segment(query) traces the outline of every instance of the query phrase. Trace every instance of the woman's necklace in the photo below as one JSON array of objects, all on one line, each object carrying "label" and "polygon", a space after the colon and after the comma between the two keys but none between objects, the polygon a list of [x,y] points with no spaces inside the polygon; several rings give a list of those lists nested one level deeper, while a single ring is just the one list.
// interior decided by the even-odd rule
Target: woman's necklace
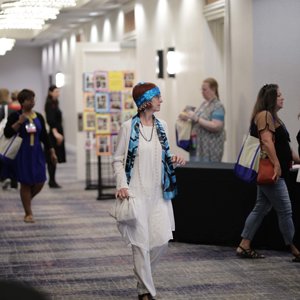
[{"label": "woman's necklace", "polygon": [[145,141],[150,142],[152,140],[154,128],[154,121],[153,124],[150,138],[148,139],[145,134],[143,124],[141,123],[140,122],[141,126],[139,130],[141,135]]}]

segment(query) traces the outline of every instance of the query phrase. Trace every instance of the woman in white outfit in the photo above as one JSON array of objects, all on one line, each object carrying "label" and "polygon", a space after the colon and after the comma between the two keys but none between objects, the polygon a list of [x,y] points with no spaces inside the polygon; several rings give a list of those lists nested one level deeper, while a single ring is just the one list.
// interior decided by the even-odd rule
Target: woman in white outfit
[{"label": "woman in white outfit", "polygon": [[118,223],[118,228],[126,242],[132,245],[134,272],[137,279],[138,299],[147,300],[155,299],[156,292],[152,276],[152,271],[166,248],[175,228],[171,199],[177,194],[176,181],[173,164],[183,165],[185,161],[181,156],[171,155],[168,142],[166,122],[155,117],[154,113],[159,111],[162,100],[159,89],[155,84],[142,82],[136,85],[133,89],[132,95],[138,109],[137,115],[122,124],[119,134],[116,150],[114,154],[113,165],[117,183],[117,189],[116,196],[124,201],[130,196],[135,196],[138,219],[135,226],[129,226]]}]

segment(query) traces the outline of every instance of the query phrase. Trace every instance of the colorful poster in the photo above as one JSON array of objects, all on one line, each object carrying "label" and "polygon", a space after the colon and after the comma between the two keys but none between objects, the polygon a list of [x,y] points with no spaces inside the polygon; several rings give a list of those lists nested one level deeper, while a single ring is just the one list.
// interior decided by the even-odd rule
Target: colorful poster
[{"label": "colorful poster", "polygon": [[119,91],[123,90],[124,86],[123,79],[123,72],[119,71],[110,71],[109,73],[108,71],[109,85],[109,90],[112,91]]},{"label": "colorful poster", "polygon": [[123,75],[124,83],[124,88],[126,89],[130,88],[129,89],[133,88],[134,84],[135,77],[134,72],[130,71],[124,71]]},{"label": "colorful poster", "polygon": [[84,111],[94,111],[94,104],[95,96],[94,92],[85,92],[83,98],[84,102],[83,105]]},{"label": "colorful poster", "polygon": [[84,112],[83,113],[83,130],[86,131],[95,131],[95,112],[90,112],[86,111]]},{"label": "colorful poster", "polygon": [[108,93],[100,92],[96,92],[95,95],[95,111],[99,113],[102,112],[107,113],[109,110],[110,109],[109,104],[109,95]]},{"label": "colorful poster", "polygon": [[94,90],[94,73],[92,72],[87,72],[83,73],[83,91],[88,92],[93,92]]},{"label": "colorful poster", "polygon": [[107,134],[108,135],[96,135],[96,153],[98,156],[101,155],[111,155],[111,136]]},{"label": "colorful poster", "polygon": [[108,114],[96,114],[96,133],[99,134],[109,134],[110,132],[110,115]]},{"label": "colorful poster", "polygon": [[111,92],[109,93],[110,103],[110,111],[113,112],[117,112],[122,110],[122,93],[120,92]]},{"label": "colorful poster", "polygon": [[132,97],[132,96],[131,92],[127,91],[129,92],[123,92],[123,96],[122,94],[123,100],[123,108],[124,110],[128,110],[135,109],[136,107],[136,106]]},{"label": "colorful poster", "polygon": [[87,134],[85,149],[89,150],[96,149],[96,155],[111,155],[115,150],[119,131],[123,123],[135,115],[137,110],[131,94],[135,79],[135,73],[129,70],[123,71],[108,71],[98,70],[93,72],[87,72],[83,73],[83,111],[81,120],[82,128]]},{"label": "colorful poster", "polygon": [[108,73],[104,71],[95,71],[94,74],[94,89],[97,91],[102,91],[104,92],[109,90],[108,81]]},{"label": "colorful poster", "polygon": [[119,131],[121,127],[122,121],[122,114],[120,113],[114,113],[110,114],[110,124],[111,134],[117,134]]}]

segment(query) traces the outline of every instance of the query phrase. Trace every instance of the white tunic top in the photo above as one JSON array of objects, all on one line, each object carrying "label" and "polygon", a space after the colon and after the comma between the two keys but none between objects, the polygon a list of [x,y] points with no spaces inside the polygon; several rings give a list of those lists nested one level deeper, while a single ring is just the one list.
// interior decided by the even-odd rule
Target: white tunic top
[{"label": "white tunic top", "polygon": [[[161,145],[157,135],[156,128],[154,128],[152,140],[148,142],[139,134],[139,144],[132,171],[132,175],[129,186],[129,193],[134,196],[137,209],[138,217],[136,227],[118,224],[118,228],[122,236],[126,242],[148,250],[166,243],[172,238],[172,231],[175,230],[175,225],[172,204],[170,200],[164,200],[162,191],[161,178],[162,162],[161,164],[162,150]],[[119,133],[118,142],[114,156],[113,165],[117,181],[117,189],[124,188],[128,188],[124,166],[125,166],[131,127],[131,119],[124,123]],[[146,139],[150,139],[152,130],[152,126],[140,126],[140,129]],[[166,123],[161,121],[166,132],[167,133]]]}]

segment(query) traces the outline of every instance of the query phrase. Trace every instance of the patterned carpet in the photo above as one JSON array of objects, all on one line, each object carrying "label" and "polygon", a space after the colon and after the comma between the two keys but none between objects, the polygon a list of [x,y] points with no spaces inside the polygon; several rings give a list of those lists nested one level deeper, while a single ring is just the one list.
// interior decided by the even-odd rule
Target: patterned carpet
[{"label": "patterned carpet", "polygon": [[[74,160],[67,164],[60,165],[58,170],[59,182],[63,185],[62,189],[49,189],[47,185],[33,202],[33,210],[36,223],[27,225],[23,221],[23,211],[18,193],[14,190],[0,191],[0,281],[18,282],[27,287],[31,287],[45,295],[47,299],[99,299],[103,300],[114,299],[136,299],[136,283],[133,274],[130,248],[126,248],[121,240],[113,220],[107,213],[114,200],[105,200],[97,201],[97,192],[92,190],[86,191],[83,182],[77,182],[74,176]],[[290,254],[286,252],[263,251],[268,258],[254,261],[237,259],[234,249],[226,247],[187,244],[171,242],[169,246],[168,254],[164,256],[154,276],[158,294],[156,299],[207,299],[211,300],[228,299],[280,299],[284,300],[300,299],[300,264],[292,263]],[[0,299],[39,299],[24,297],[3,297],[4,286],[0,284]]]}]

